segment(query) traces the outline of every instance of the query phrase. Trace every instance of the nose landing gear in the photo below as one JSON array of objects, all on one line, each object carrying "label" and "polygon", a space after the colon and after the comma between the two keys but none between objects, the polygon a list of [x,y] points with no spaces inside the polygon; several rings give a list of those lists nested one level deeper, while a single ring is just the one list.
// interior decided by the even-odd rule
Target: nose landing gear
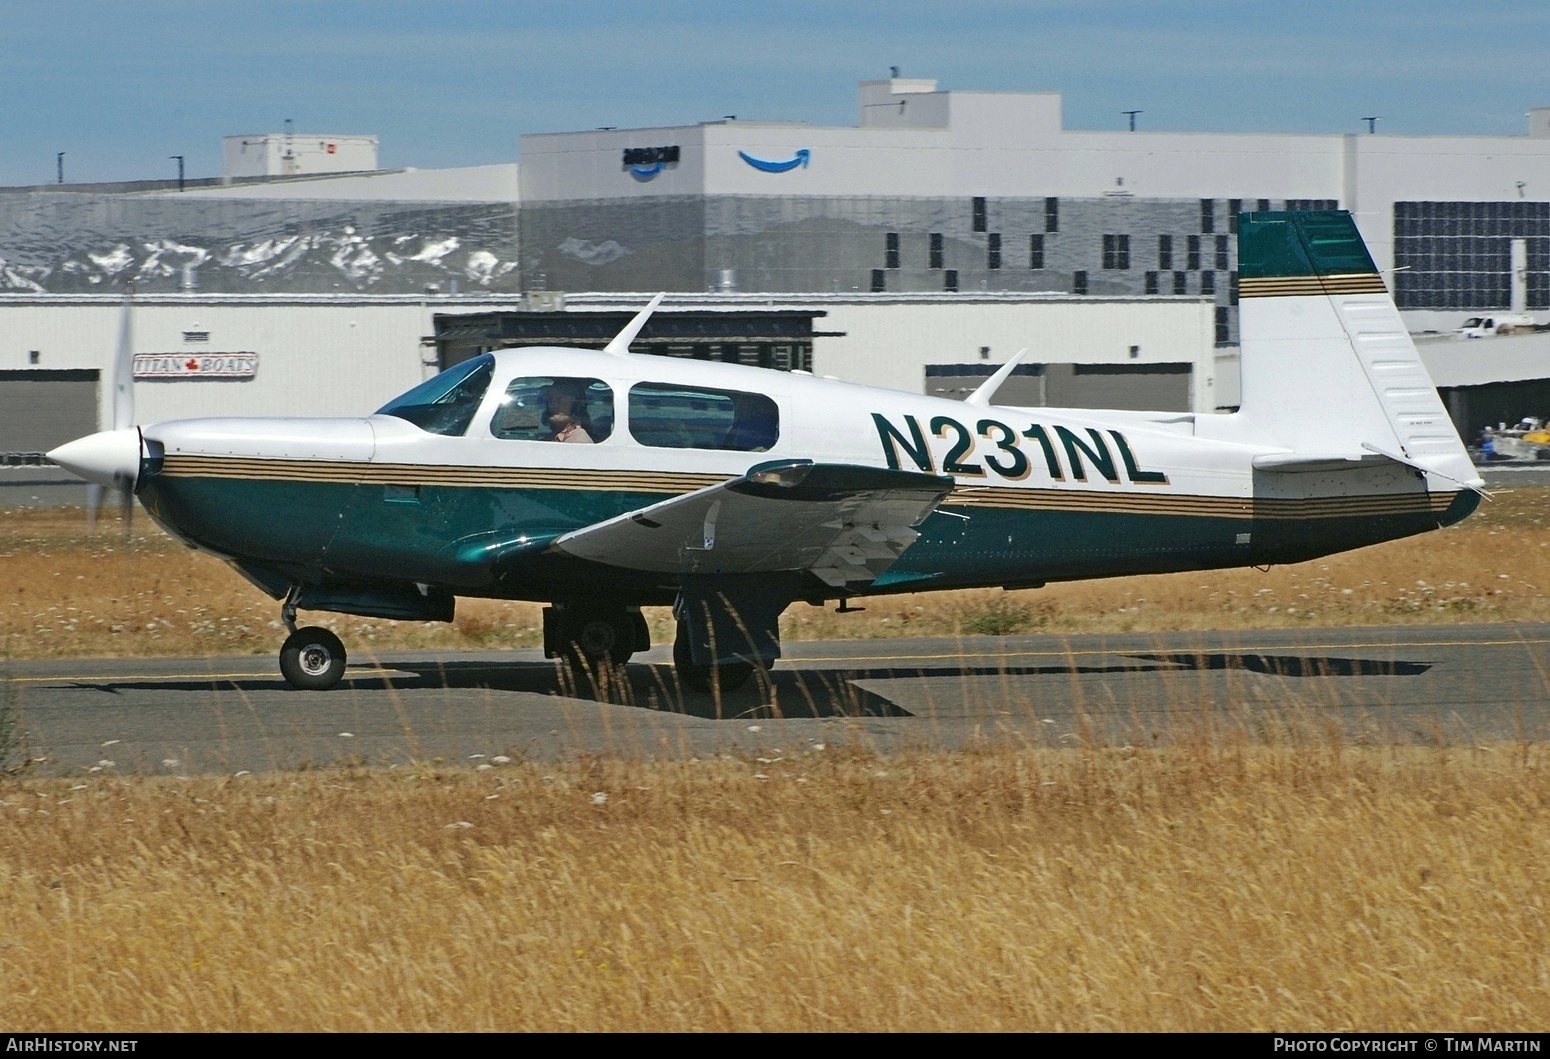
[{"label": "nose landing gear", "polygon": [[293,687],[304,690],[327,690],[337,686],[345,671],[347,656],[343,644],[333,632],[321,627],[297,628],[295,623],[297,590],[294,586],[282,604],[281,617],[289,633],[279,653],[279,663],[282,674]]}]

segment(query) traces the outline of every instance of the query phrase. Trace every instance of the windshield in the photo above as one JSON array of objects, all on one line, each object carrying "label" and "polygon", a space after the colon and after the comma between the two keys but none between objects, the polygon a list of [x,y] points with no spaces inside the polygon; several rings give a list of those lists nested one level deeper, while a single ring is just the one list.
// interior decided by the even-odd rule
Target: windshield
[{"label": "windshield", "polygon": [[460,436],[465,433],[480,405],[493,376],[494,358],[486,354],[450,368],[410,390],[379,409],[377,413],[402,418],[428,432],[450,436]]}]

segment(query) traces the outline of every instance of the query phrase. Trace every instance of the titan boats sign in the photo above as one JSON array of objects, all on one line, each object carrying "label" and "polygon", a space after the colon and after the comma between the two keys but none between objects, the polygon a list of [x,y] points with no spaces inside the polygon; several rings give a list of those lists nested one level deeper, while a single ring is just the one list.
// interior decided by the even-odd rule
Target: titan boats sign
[{"label": "titan boats sign", "polygon": [[136,354],[133,359],[133,375],[135,379],[175,379],[179,380],[200,379],[253,379],[256,375],[259,354],[252,352],[229,353],[158,353]]}]

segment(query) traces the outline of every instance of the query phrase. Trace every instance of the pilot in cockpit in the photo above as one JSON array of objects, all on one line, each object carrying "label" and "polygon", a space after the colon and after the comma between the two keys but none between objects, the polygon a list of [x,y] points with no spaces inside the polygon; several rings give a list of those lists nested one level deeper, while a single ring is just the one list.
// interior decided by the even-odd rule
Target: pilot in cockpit
[{"label": "pilot in cockpit", "polygon": [[593,444],[594,440],[583,425],[584,397],[580,387],[565,380],[558,380],[548,387],[543,421],[551,432],[544,440],[572,443]]}]

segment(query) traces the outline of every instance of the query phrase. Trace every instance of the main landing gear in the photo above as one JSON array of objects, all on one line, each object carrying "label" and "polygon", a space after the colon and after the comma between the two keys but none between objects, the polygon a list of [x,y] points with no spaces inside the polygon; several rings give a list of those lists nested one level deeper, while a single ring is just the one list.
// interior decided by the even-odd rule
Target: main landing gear
[{"label": "main landing gear", "polygon": [[547,658],[563,658],[581,680],[597,683],[609,672],[623,667],[634,653],[650,648],[649,631],[639,608],[588,603],[557,603],[543,611],[544,652]]},{"label": "main landing gear", "polygon": [[693,661],[688,623],[680,620],[677,625],[673,654],[674,667],[680,682],[685,688],[699,693],[732,692],[743,686],[755,670],[751,663],[743,661],[726,662],[719,664],[698,664]]},{"label": "main landing gear", "polygon": [[340,639],[329,630],[321,627],[297,628],[295,623],[297,591],[293,588],[282,605],[281,617],[289,633],[280,650],[279,661],[282,674],[291,685],[299,689],[320,691],[334,688],[343,677],[346,664],[346,651]]},{"label": "main landing gear", "polygon": [[[636,653],[650,648],[649,632],[639,608],[589,603],[558,603],[544,610],[545,657],[566,659],[582,685],[601,686]],[[727,660],[715,665],[694,662],[688,621],[679,620],[673,653],[674,665],[680,684],[687,690],[701,693],[730,692],[742,686],[752,674],[755,666],[744,660]]]}]

